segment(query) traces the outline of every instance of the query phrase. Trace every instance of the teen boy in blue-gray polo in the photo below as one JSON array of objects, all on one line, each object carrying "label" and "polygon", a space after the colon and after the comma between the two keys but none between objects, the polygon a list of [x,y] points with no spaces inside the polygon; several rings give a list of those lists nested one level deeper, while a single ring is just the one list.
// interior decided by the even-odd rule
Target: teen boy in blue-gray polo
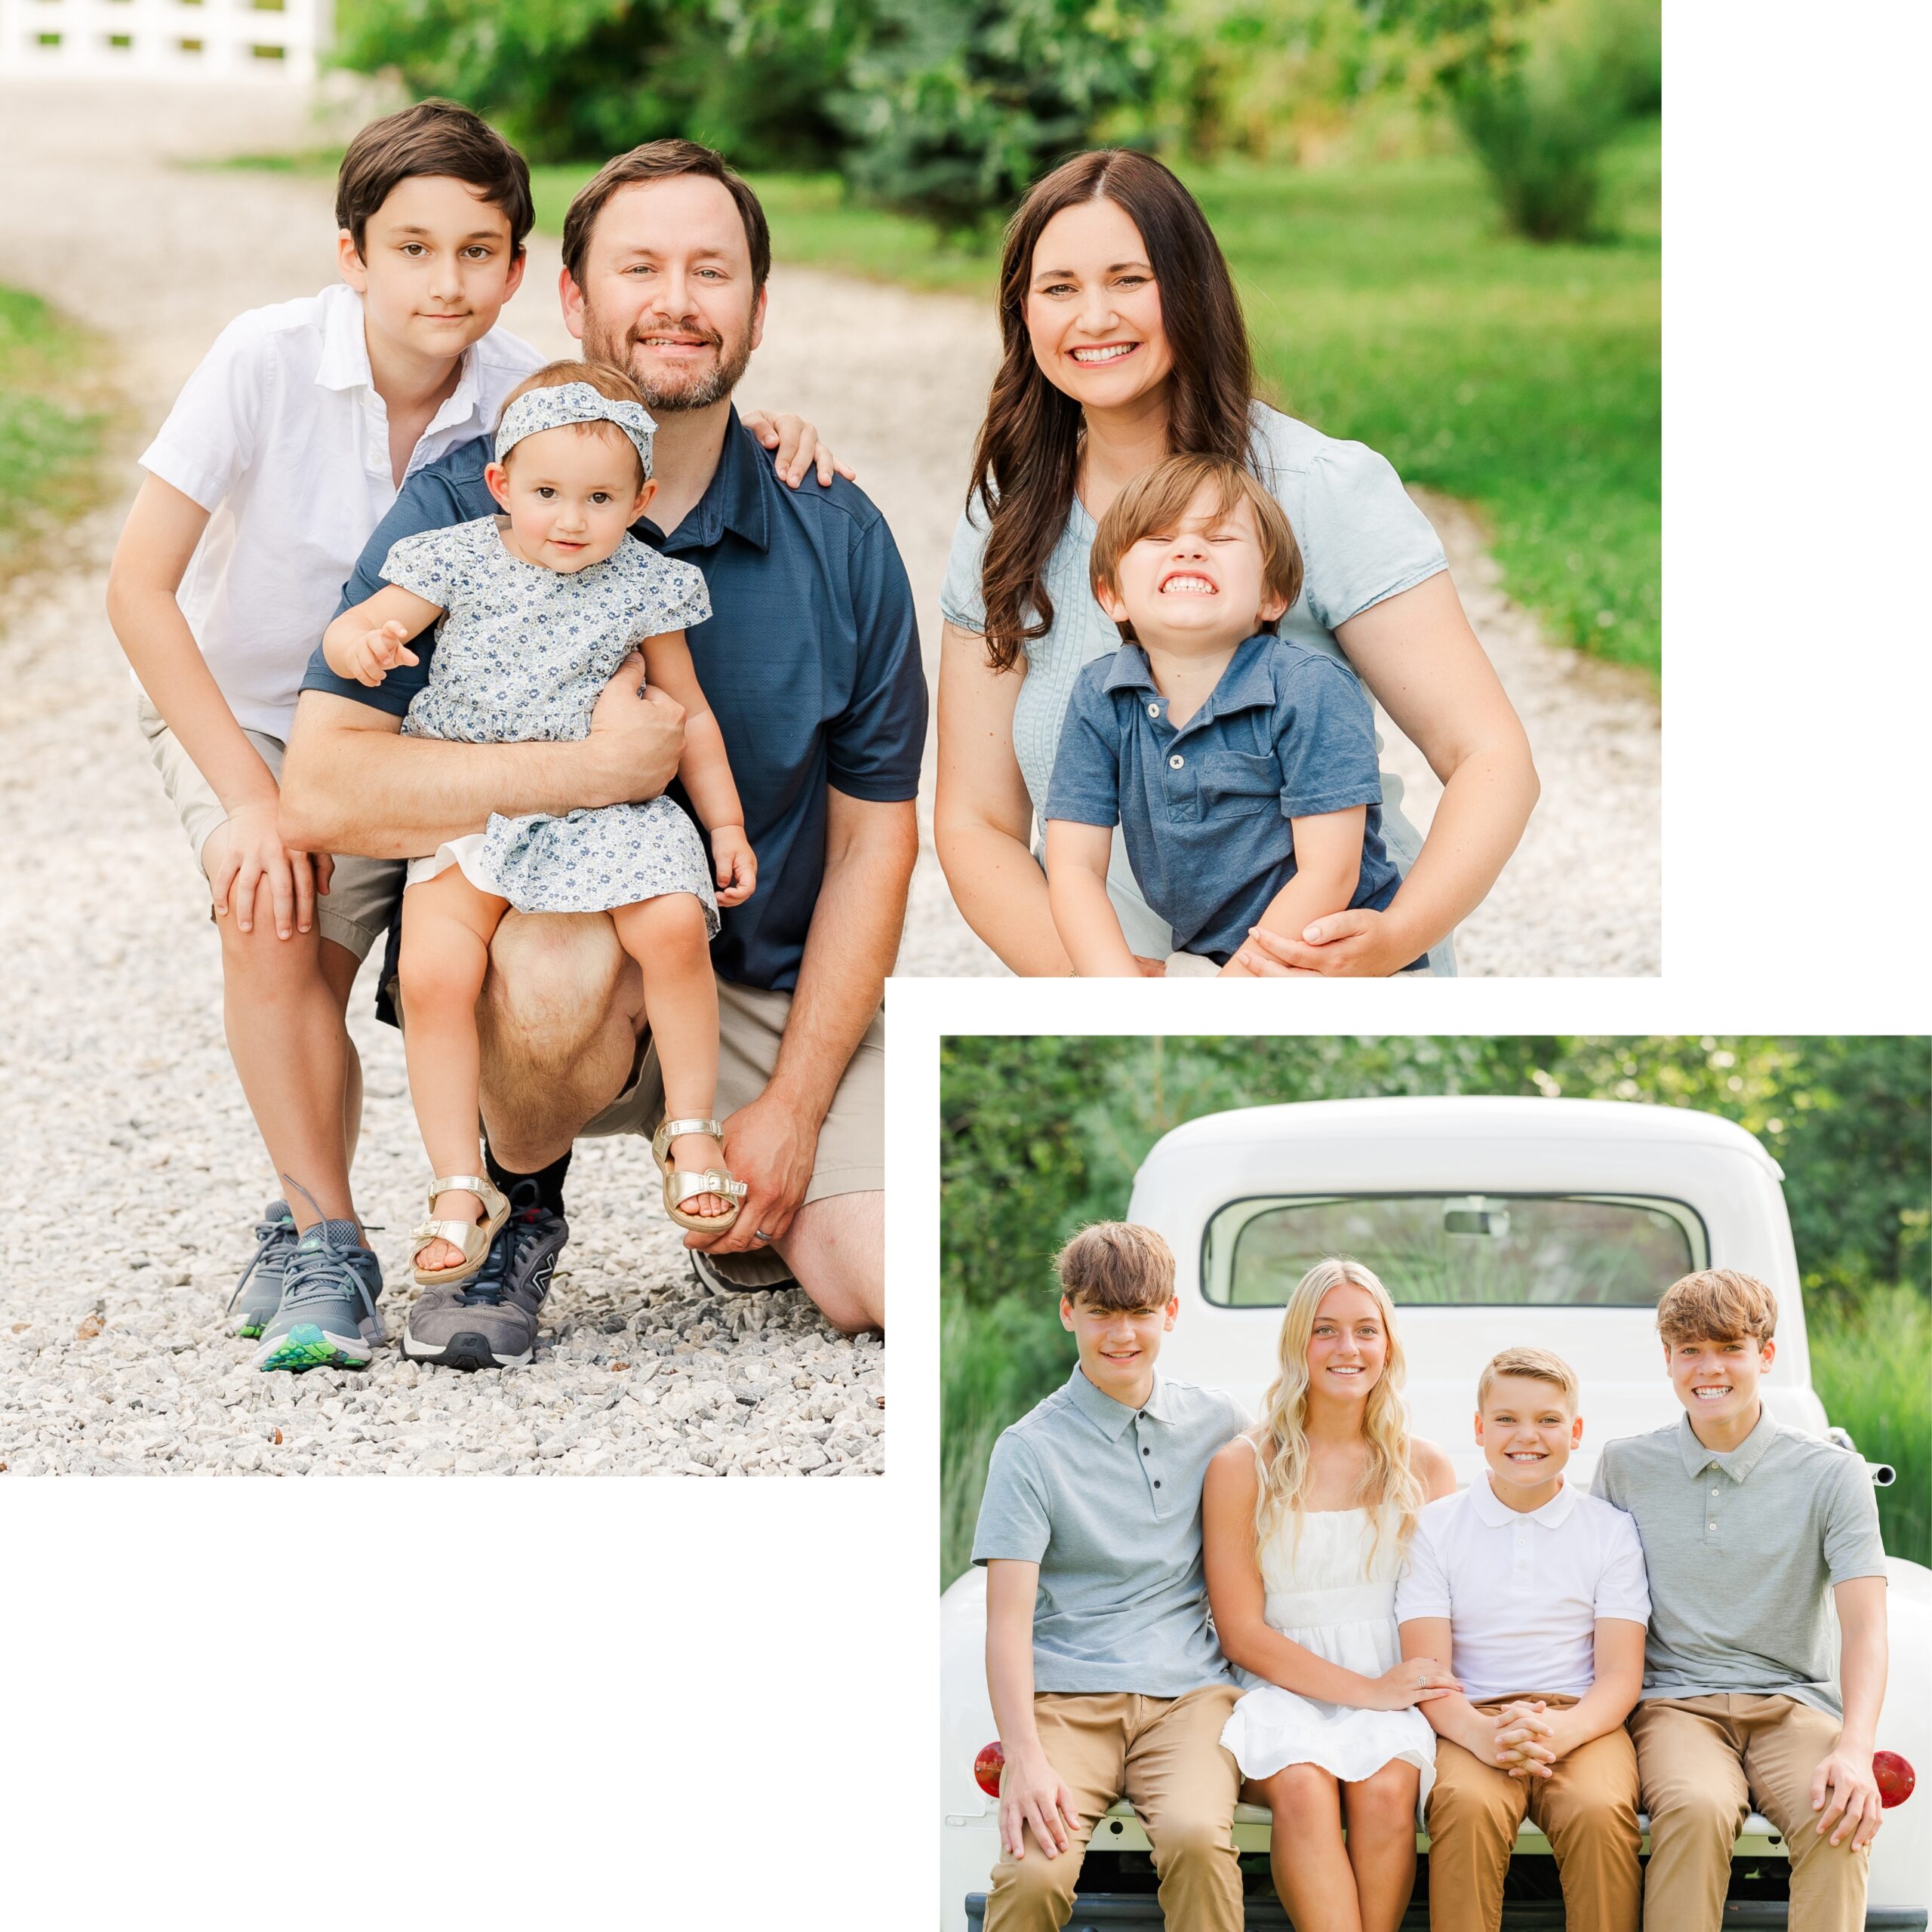
[{"label": "teen boy in blue-gray polo", "polygon": [[1080,1358],[1066,1384],[1001,1434],[991,1458],[972,1558],[987,1568],[989,1687],[1005,1761],[1000,1794],[1001,1849],[985,1915],[986,1932],[1054,1932],[1066,1921],[1088,1837],[1100,1817],[1124,1794],[1134,1805],[1151,1840],[1167,1924],[1191,1932],[1241,1932],[1242,1890],[1231,1827],[1240,1774],[1220,1734],[1238,1694],[1210,1625],[1201,1549],[1201,1495],[1208,1461],[1251,1420],[1226,1394],[1159,1377],[1155,1361],[1177,1312],[1172,1252],[1157,1232],[1133,1224],[1105,1223],[1078,1234],[1058,1257],[1063,1324],[1075,1336]]},{"label": "teen boy in blue-gray polo", "polygon": [[1079,974],[1131,975],[1140,971],[1103,888],[1116,824],[1143,897],[1172,928],[1175,953],[1169,971],[1246,971],[1235,956],[1257,924],[1299,935],[1315,918],[1350,907],[1385,909],[1400,882],[1380,837],[1381,789],[1371,706],[1354,674],[1337,660],[1278,637],[1275,628],[1298,595],[1303,569],[1294,537],[1275,500],[1238,465],[1208,456],[1174,457],[1128,485],[1103,518],[1091,553],[1094,594],[1122,630],[1121,649],[1085,666],[1071,694],[1047,802],[1047,866],[1055,925]]}]

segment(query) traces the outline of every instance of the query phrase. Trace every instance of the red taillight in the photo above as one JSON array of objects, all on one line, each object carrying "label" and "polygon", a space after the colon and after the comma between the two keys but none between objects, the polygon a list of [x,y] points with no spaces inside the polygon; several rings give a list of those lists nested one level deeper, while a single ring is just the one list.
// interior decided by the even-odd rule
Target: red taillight
[{"label": "red taillight", "polygon": [[[989,1796],[996,1797],[999,1795],[1000,1779],[1004,1761],[1003,1751],[998,1740],[983,1746],[975,1758],[973,1775],[982,1790]],[[1906,1777],[1910,1777],[1909,1767],[1906,1768]],[[1897,1801],[1888,1798],[1887,1803]]]},{"label": "red taillight", "polygon": [[1872,1761],[1874,1774],[1883,1805],[1888,1809],[1902,1803],[1912,1795],[1915,1786],[1915,1774],[1911,1764],[1901,1755],[1889,1751],[1875,1751]]}]

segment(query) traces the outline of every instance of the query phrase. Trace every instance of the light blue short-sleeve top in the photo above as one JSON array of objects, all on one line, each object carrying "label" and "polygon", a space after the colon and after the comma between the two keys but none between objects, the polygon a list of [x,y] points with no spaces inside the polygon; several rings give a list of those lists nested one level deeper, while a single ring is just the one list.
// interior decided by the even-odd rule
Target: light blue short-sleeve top
[{"label": "light blue short-sleeve top", "polygon": [[[1256,472],[1285,512],[1302,550],[1305,572],[1303,592],[1278,627],[1283,638],[1347,663],[1334,631],[1352,617],[1447,568],[1441,543],[1386,459],[1361,444],[1332,438],[1259,402],[1253,406]],[[1064,531],[1046,564],[1046,586],[1055,611],[1051,629],[1026,646],[1026,673],[1015,706],[1014,748],[1038,822],[1041,825],[1067,706],[1083,666],[1120,648],[1120,631],[1091,594],[1088,561],[1097,526],[1076,496]],[[941,592],[942,616],[959,629],[980,633],[986,625],[980,570],[987,531],[977,500],[960,516]],[[1158,958],[1172,950],[1172,931],[1144,903],[1117,832],[1107,883],[1128,943],[1138,953]],[[1381,833],[1398,872],[1405,875],[1423,841],[1401,810],[1402,780],[1385,770]],[[1452,941],[1447,939],[1429,952],[1430,970],[1438,976],[1455,973]]]}]

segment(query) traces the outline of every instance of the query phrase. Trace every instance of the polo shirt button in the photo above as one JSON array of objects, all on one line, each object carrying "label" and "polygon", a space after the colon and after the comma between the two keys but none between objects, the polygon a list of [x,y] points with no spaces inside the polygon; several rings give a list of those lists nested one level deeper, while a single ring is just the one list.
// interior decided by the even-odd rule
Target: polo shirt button
[{"label": "polo shirt button", "polygon": [[1154,1488],[1158,1489],[1161,1486],[1161,1479],[1155,1478],[1152,1485]]},{"label": "polo shirt button", "polygon": [[1182,755],[1177,753],[1171,756],[1168,761],[1171,768],[1177,770],[1183,768],[1184,764],[1184,759]]},{"label": "polo shirt button", "polygon": [[1147,707],[1148,715],[1152,718],[1158,718],[1160,708],[1157,703],[1150,703]]},{"label": "polo shirt button", "polygon": [[1143,1457],[1148,1457],[1151,1455],[1151,1449],[1143,1446],[1142,1451]]}]

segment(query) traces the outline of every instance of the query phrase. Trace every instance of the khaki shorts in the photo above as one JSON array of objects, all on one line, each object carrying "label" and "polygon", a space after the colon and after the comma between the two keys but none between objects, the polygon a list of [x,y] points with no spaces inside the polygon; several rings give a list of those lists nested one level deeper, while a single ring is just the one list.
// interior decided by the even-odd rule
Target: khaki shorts
[{"label": "khaki shorts", "polygon": [[[387,926],[401,894],[405,862],[343,855],[336,857],[329,891],[318,897],[317,925],[321,934],[362,960]],[[161,715],[144,695],[137,702],[137,719],[153,762],[190,841],[198,864],[208,838],[228,820],[228,813]],[[282,741],[245,728],[245,736],[279,780],[285,749]]]},{"label": "khaki shorts", "polygon": [[[817,1140],[814,1171],[804,1199],[808,1203],[838,1195],[883,1189],[883,1014],[876,1013],[844,1071]],[[720,980],[718,984],[720,1038],[716,1112],[721,1120],[758,1098],[774,1072],[792,998],[789,992],[746,987]],[[580,1131],[584,1137],[633,1134],[650,1137],[663,1116],[664,1091],[654,1043],[648,1040],[630,1086]],[[729,1278],[750,1287],[785,1279],[789,1272],[777,1254],[746,1251],[719,1257],[717,1263]]]}]

